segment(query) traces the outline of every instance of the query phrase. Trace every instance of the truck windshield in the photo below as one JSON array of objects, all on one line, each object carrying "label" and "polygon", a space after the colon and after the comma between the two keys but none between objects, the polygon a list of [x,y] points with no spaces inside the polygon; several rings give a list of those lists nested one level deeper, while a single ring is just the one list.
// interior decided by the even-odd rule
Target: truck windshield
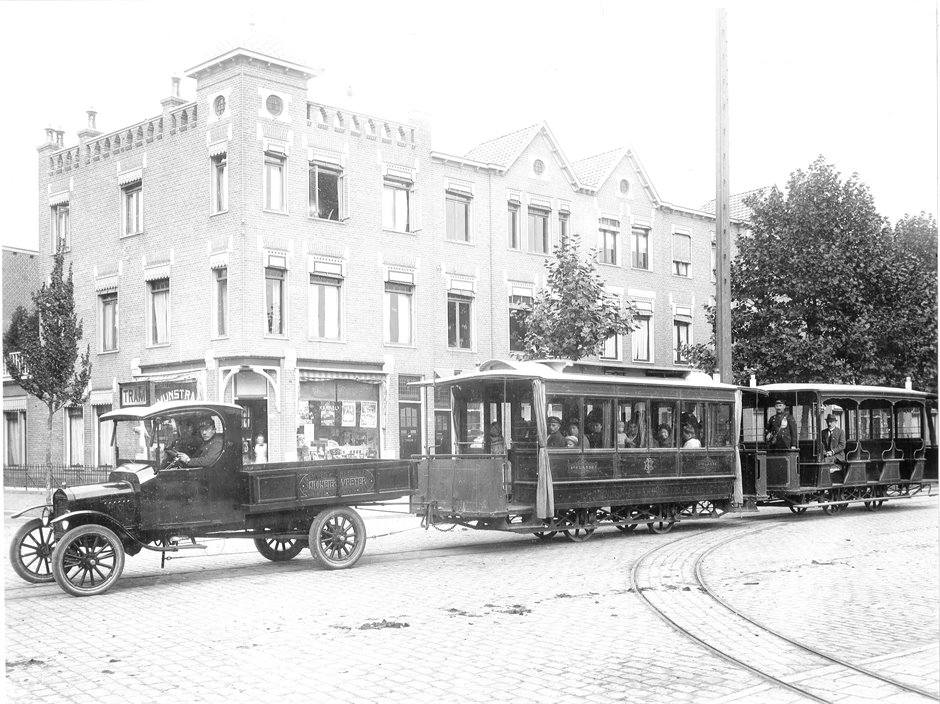
[{"label": "truck windshield", "polygon": [[192,457],[197,454],[202,445],[202,440],[197,429],[200,422],[209,419],[215,427],[218,434],[222,432],[221,418],[213,414],[199,414],[190,412],[172,414],[143,419],[116,420],[113,438],[117,465],[129,462],[144,462],[158,469],[164,467],[180,452]]}]

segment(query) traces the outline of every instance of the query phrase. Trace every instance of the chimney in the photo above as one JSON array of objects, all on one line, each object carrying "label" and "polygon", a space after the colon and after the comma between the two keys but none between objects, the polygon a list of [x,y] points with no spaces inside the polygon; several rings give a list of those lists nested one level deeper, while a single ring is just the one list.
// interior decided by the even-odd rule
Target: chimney
[{"label": "chimney", "polygon": [[97,112],[92,108],[86,111],[88,123],[86,128],[78,132],[78,135],[81,145],[102,134],[96,127],[96,118]]},{"label": "chimney", "polygon": [[51,127],[45,128],[45,141],[36,148],[42,154],[48,154],[58,150],[56,130]]},{"label": "chimney", "polygon": [[55,143],[60,149],[64,147],[64,136],[65,132],[61,129],[55,131]]},{"label": "chimney", "polygon": [[164,114],[165,114],[186,103],[187,101],[180,96],[180,86],[181,78],[177,76],[173,76],[171,79],[171,95],[168,97],[161,100]]},{"label": "chimney", "polygon": [[756,377],[754,374],[751,374],[749,378],[749,387],[754,388],[756,388],[757,384]]},{"label": "chimney", "polygon": [[912,380],[910,376],[907,376],[905,380],[905,390],[912,390]]}]

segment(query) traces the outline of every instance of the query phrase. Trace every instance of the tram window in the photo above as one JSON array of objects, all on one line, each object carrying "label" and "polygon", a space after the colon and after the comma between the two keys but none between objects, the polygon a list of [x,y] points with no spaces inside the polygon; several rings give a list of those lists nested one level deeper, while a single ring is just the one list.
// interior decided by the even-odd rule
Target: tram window
[{"label": "tram window", "polygon": [[620,401],[618,405],[615,438],[617,447],[621,449],[638,448],[643,448],[647,447],[648,414],[646,401]]},{"label": "tram window", "polygon": [[860,419],[861,423],[860,436],[862,440],[870,440],[891,439],[891,421],[890,408],[884,407],[870,407],[861,409]]},{"label": "tram window", "polygon": [[681,403],[680,424],[679,432],[682,438],[682,445],[690,447],[700,447],[704,445],[703,423],[705,416],[705,404],[701,402],[685,402]]},{"label": "tram window", "polygon": [[707,429],[707,445],[710,447],[727,447],[732,445],[732,438],[733,434],[732,429],[733,425],[732,406],[726,403],[714,403],[709,405]]},{"label": "tram window", "polygon": [[514,400],[511,404],[510,410],[511,426],[511,439],[515,442],[536,442],[536,423],[532,411],[532,404],[529,402],[521,402]]},{"label": "tram window", "polygon": [[743,412],[742,423],[742,442],[763,442],[765,423],[764,412],[759,408],[745,408]]},{"label": "tram window", "polygon": [[585,439],[584,448],[603,449],[613,448],[612,434],[613,422],[612,401],[608,399],[593,399],[587,398],[584,404],[584,417],[585,421],[584,432]]},{"label": "tram window", "polygon": [[[837,419],[836,423],[845,433],[847,441],[853,441],[857,440],[857,433],[856,428],[858,415],[857,406],[857,402],[851,399],[843,398],[824,398],[822,405],[820,408],[819,416],[823,419],[830,414],[834,415]],[[826,427],[824,421],[820,425],[820,432]]]},{"label": "tram window", "polygon": [[[560,432],[566,439],[565,447],[581,449],[581,430],[580,403],[579,398],[555,396],[548,396],[546,417],[554,416],[562,420]],[[576,441],[569,439],[576,437]],[[572,435],[573,431],[577,435]]]},{"label": "tram window", "polygon": [[670,448],[676,448],[675,426],[676,422],[676,408],[674,402],[652,401],[651,406],[651,425],[653,433],[653,447]]},{"label": "tram window", "polygon": [[917,405],[903,405],[899,404],[895,408],[897,424],[896,438],[922,438],[921,406]]},{"label": "tram window", "polygon": [[814,440],[817,438],[819,417],[818,406],[815,403],[811,404],[795,404],[790,410],[797,424],[798,434],[799,440]]}]

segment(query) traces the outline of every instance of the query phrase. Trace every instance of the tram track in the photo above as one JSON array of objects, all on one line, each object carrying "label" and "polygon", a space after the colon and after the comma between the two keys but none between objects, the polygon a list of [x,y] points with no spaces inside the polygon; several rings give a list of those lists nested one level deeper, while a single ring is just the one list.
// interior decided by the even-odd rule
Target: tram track
[{"label": "tram track", "polygon": [[775,526],[763,525],[744,529],[729,536],[723,531],[708,530],[658,546],[640,556],[634,563],[630,576],[630,588],[657,616],[673,629],[725,660],[771,683],[813,701],[829,704],[845,699],[845,693],[833,694],[849,684],[856,691],[866,691],[868,697],[888,702],[940,701],[936,693],[893,679],[820,651],[770,628],[737,610],[714,592],[703,576],[703,564],[712,553],[731,542]]}]

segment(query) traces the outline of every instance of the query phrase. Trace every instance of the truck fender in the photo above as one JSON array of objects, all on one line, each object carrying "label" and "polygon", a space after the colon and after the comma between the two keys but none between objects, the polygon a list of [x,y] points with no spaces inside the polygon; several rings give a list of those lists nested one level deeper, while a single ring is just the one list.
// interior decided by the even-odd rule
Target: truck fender
[{"label": "truck fender", "polygon": [[49,509],[51,514],[52,505],[47,504],[43,504],[34,506],[24,509],[17,513],[11,516],[11,519],[15,519],[20,517],[29,512],[39,509]]},{"label": "truck fender", "polygon": [[78,511],[70,512],[52,519],[50,523],[54,525],[78,517],[93,517],[95,520],[82,520],[82,524],[86,524],[95,523],[111,529],[118,533],[120,538],[126,538],[134,543],[143,546],[143,544],[122,525],[116,521],[109,515],[98,511],[88,510],[82,510]]}]

